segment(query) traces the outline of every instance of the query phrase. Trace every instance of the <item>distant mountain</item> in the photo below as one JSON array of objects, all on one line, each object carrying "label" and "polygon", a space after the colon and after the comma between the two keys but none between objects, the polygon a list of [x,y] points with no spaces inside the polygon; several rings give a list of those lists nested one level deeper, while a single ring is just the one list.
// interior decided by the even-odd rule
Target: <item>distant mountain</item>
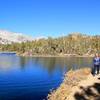
[{"label": "distant mountain", "polygon": [[3,44],[10,44],[14,42],[15,43],[19,43],[29,41],[33,41],[34,39],[34,38],[24,35],[20,33],[15,33],[3,30],[0,30],[0,43]]}]

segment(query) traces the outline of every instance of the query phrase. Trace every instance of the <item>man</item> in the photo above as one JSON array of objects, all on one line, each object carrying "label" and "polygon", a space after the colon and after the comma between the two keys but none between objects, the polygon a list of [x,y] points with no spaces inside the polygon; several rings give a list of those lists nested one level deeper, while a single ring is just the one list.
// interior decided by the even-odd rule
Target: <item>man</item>
[{"label": "man", "polygon": [[96,73],[96,71],[98,75],[99,74],[100,66],[100,58],[98,53],[96,53],[94,58],[93,59],[94,68],[93,69],[93,75],[97,74]]}]

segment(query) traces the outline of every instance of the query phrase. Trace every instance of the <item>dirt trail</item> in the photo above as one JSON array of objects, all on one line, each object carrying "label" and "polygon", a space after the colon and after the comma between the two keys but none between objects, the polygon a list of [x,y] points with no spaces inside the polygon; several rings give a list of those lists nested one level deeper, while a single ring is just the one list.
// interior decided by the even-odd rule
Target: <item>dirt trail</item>
[{"label": "dirt trail", "polygon": [[88,75],[87,79],[82,81],[77,85],[79,86],[76,86],[72,87],[71,92],[67,98],[64,100],[100,100],[100,75],[92,76],[91,74],[89,75]]}]

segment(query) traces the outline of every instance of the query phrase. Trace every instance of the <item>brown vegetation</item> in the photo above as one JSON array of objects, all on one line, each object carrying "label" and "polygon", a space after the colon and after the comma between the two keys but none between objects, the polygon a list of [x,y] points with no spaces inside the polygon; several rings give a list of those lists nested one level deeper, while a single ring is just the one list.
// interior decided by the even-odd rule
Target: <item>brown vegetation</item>
[{"label": "brown vegetation", "polygon": [[89,56],[93,54],[99,50],[100,50],[100,36],[89,36],[82,34],[78,33],[74,33],[72,34],[67,35],[69,36],[65,36],[57,38],[48,37],[48,39],[43,39],[35,40],[31,42],[27,41],[28,42],[18,43],[7,44],[3,45],[5,44],[0,44],[0,51],[11,51],[16,52],[21,55],[26,55],[24,56],[29,55],[27,56],[34,55],[44,55],[63,56],[61,55],[70,56],[71,55],[75,56],[79,55],[83,56],[84,55]]},{"label": "brown vegetation", "polygon": [[66,74],[65,75],[64,81],[63,82],[58,89],[53,91],[54,92],[50,92],[52,93],[48,95],[48,100],[67,100],[67,98],[72,91],[72,87],[76,86],[80,83],[79,82],[86,79],[90,73],[90,69],[89,68],[86,68],[78,70],[74,71],[70,70],[72,71],[70,71]]}]

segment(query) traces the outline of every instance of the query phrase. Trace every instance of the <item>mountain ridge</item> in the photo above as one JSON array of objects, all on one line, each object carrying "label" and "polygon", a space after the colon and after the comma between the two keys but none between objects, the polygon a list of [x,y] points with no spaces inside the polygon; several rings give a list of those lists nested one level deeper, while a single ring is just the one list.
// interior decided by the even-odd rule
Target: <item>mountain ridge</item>
[{"label": "mountain ridge", "polygon": [[36,39],[30,36],[24,35],[21,33],[17,33],[4,30],[0,30],[0,43],[3,44],[10,44],[14,42],[15,43],[20,43],[28,41],[32,41]]}]

